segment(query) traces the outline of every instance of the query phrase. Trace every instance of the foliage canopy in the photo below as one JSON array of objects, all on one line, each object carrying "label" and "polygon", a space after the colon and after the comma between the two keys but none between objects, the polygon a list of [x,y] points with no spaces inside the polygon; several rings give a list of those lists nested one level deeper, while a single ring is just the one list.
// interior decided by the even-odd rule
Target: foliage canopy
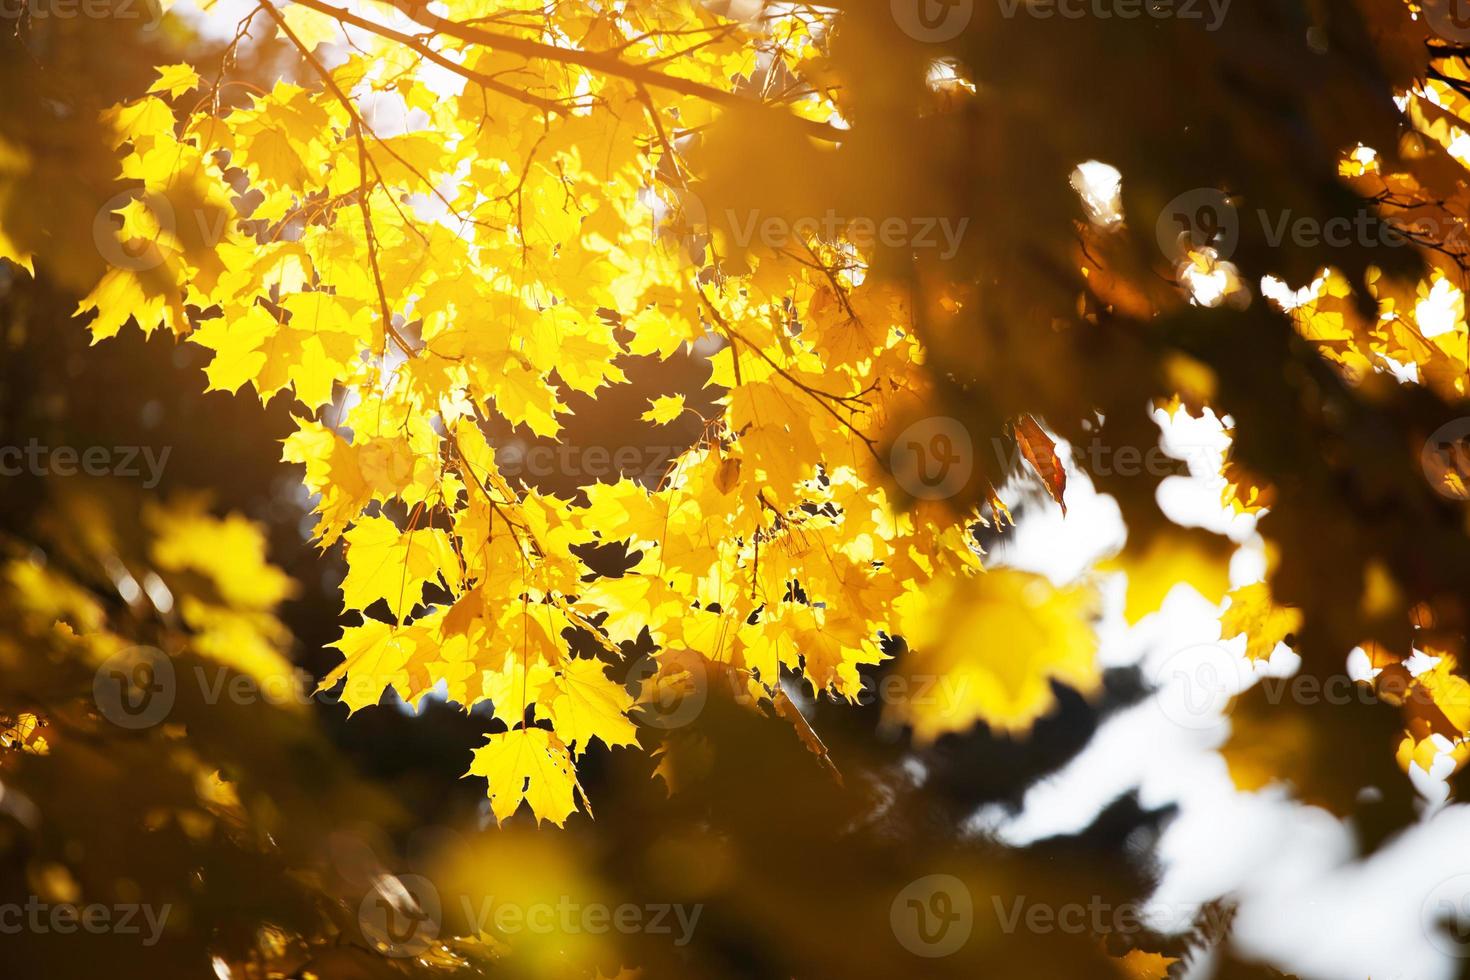
[{"label": "foliage canopy", "polygon": [[[722,6],[685,0],[520,4],[260,0],[206,59],[153,58],[147,89],[58,125],[80,149],[63,187],[48,190],[45,128],[21,113],[0,113],[0,255],[77,293],[93,341],[166,332],[202,350],[208,387],[291,407],[281,460],[299,466],[315,512],[314,543],[345,556],[338,664],[319,681],[355,711],[395,696],[416,707],[439,695],[494,722],[470,763],[498,823],[522,810],[559,826],[598,801],[578,776],[595,751],[648,747],[669,791],[717,770],[704,735],[659,722],[668,705],[711,693],[790,726],[832,795],[845,767],[789,693],[853,702],[875,671],[963,680],[957,698],[893,700],[880,721],[918,752],[979,730],[1025,738],[1072,697],[1107,700],[1094,631],[1103,572],[1127,572],[1125,618],[1137,623],[1183,583],[1223,606],[1222,639],[1243,638],[1247,672],[1286,644],[1319,682],[1341,677],[1355,648],[1372,667],[1354,704],[1269,703],[1258,686],[1238,700],[1227,757],[1242,789],[1289,781],[1301,799],[1351,819],[1366,854],[1416,818],[1408,768],[1464,756],[1469,725],[1470,529],[1461,430],[1470,379],[1464,299],[1470,195],[1470,61],[1430,10],[1399,0],[1236,2],[1219,21],[1038,18],[979,3],[964,30],[935,43],[888,4]],[[170,648],[258,677],[287,670],[278,606],[292,593],[248,523],[189,502],[149,506],[133,554],[178,598]],[[84,534],[75,571],[17,554],[3,566],[21,636],[93,668],[134,642],[89,592],[88,574],[128,549]],[[1139,472],[1118,463],[1157,451],[1161,419],[1216,419],[1229,433],[1222,504],[1254,521],[1268,560],[1259,581],[1231,581],[1238,540],[1168,518],[1158,488],[1184,464]],[[1112,563],[1071,584],[985,562],[986,549],[1041,507],[1066,508],[1070,471],[1118,501],[1128,538]],[[664,440],[659,459],[557,472],[510,472],[503,446],[586,448],[613,427],[628,444]],[[1153,974],[1177,947],[1157,942],[1130,963]],[[12,742],[30,746],[38,714],[16,711]],[[190,759],[201,780],[221,766]]]}]

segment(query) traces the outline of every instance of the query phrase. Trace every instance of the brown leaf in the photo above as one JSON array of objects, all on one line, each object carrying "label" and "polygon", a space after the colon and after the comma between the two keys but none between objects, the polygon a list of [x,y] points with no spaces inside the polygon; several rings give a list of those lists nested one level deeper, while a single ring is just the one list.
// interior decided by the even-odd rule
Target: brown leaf
[{"label": "brown leaf", "polygon": [[1065,516],[1066,510],[1064,496],[1066,485],[1066,473],[1056,454],[1054,442],[1031,415],[1022,415],[1013,427],[1015,436],[1024,457],[1041,479],[1050,496],[1059,504]]}]

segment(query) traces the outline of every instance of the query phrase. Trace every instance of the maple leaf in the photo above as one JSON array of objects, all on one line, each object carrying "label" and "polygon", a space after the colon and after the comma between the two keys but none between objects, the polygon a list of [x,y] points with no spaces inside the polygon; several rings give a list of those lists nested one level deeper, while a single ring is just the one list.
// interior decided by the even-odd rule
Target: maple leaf
[{"label": "maple leaf", "polygon": [[1040,478],[1049,495],[1056,501],[1065,516],[1066,506],[1064,497],[1067,479],[1065,470],[1057,456],[1054,442],[1033,418],[1028,415],[1019,419],[1014,426],[1015,437],[1024,457]]},{"label": "maple leaf", "polygon": [[648,421],[660,425],[667,424],[680,416],[685,409],[685,400],[683,395],[663,395],[649,401],[651,408],[639,417],[644,421]]},{"label": "maple leaf", "polygon": [[1158,610],[1167,596],[1179,584],[1189,584],[1212,602],[1220,602],[1228,591],[1229,579],[1227,559],[1232,547],[1228,540],[1196,529],[1175,529],[1163,531],[1140,549],[1131,542],[1121,555],[1100,566],[1104,570],[1124,570],[1129,574],[1124,616],[1129,623],[1135,623],[1143,617]]},{"label": "maple leaf", "polygon": [[281,14],[292,32],[308,50],[314,49],[318,44],[344,40],[344,33],[337,20],[329,15],[292,2]]},{"label": "maple leaf", "polygon": [[1167,980],[1170,965],[1178,962],[1178,958],[1136,949],[1130,951],[1124,956],[1115,958],[1114,962],[1121,976],[1130,980]]},{"label": "maple leaf", "polygon": [[607,747],[637,744],[634,726],[626,715],[634,700],[623,687],[607,678],[602,664],[596,660],[573,658],[561,662],[551,683],[551,696],[540,699],[554,719],[557,731],[568,745],[579,751],[585,751],[593,738],[599,738]]},{"label": "maple leaf", "polygon": [[1285,641],[1301,626],[1302,618],[1299,610],[1275,606],[1271,601],[1269,587],[1264,583],[1257,583],[1234,590],[1228,594],[1229,604],[1221,618],[1221,637],[1227,640],[1242,635],[1247,637],[1246,656],[1252,661],[1269,659],[1276,646]]},{"label": "maple leaf", "polygon": [[421,528],[402,531],[389,519],[379,516],[361,518],[344,536],[350,558],[347,575],[342,584],[344,604],[347,609],[363,610],[379,599],[386,600],[389,608],[399,620],[422,599],[423,588],[427,585],[454,580],[457,576],[457,563],[448,535],[440,529]]},{"label": "maple leaf", "polygon": [[[1100,681],[1095,659],[1096,639],[1090,626],[1096,598],[1083,589],[1058,589],[1039,576],[1007,569],[996,570],[905,595],[898,603],[904,615],[898,625],[910,649],[899,665],[903,675],[915,681],[908,697],[889,706],[889,717],[913,726],[916,739],[930,741],[947,732],[964,731],[980,720],[1005,730],[1025,730],[1055,704],[1052,680],[1069,684],[1084,694],[1094,691]],[[955,610],[946,617],[937,616],[937,609]]]},{"label": "maple leaf", "polygon": [[426,652],[422,645],[425,638],[423,630],[367,619],[361,626],[344,627],[342,636],[333,644],[344,658],[319,684],[318,691],[328,691],[346,677],[347,682],[340,699],[348,705],[349,713],[377,704],[384,690],[392,686],[402,698],[409,699],[414,692],[408,668],[410,661],[423,657]]},{"label": "maple leaf", "polygon": [[200,77],[191,65],[184,64],[158,67],[159,77],[148,90],[148,94],[167,93],[171,99],[180,95],[197,87],[200,83]]},{"label": "maple leaf", "polygon": [[486,778],[491,808],[498,822],[502,822],[516,811],[523,802],[528,803],[538,822],[544,819],[561,826],[576,808],[576,795],[582,791],[576,780],[571,756],[562,740],[550,731],[540,728],[520,728],[490,736],[487,744],[475,750],[469,773]]},{"label": "maple leaf", "polygon": [[304,483],[310,493],[317,495],[318,533],[323,546],[332,544],[369,503],[377,496],[364,475],[360,459],[361,451],[352,446],[333,430],[317,422],[296,418],[297,430],[284,440],[282,461],[305,464]]}]

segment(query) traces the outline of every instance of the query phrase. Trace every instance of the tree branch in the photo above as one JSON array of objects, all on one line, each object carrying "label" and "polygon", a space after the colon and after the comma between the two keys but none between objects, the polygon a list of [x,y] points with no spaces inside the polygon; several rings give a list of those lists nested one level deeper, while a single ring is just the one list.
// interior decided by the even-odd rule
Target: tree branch
[{"label": "tree branch", "polygon": [[[495,50],[582,67],[602,75],[621,78],[632,82],[703,99],[708,102],[733,108],[746,108],[767,105],[741,95],[691,80],[664,74],[642,65],[628,63],[608,53],[563,47],[525,38],[495,33],[449,20],[429,11],[426,6],[403,0],[389,0],[393,5],[411,19],[434,32]],[[428,57],[431,53],[413,37],[356,16],[344,9],[318,0],[295,0],[301,5],[386,37],[408,44]],[[845,132],[829,124],[792,116],[811,136],[838,143],[845,138]],[[515,97],[535,98],[489,78],[496,90]],[[463,75],[467,69],[435,59],[438,63]]]}]

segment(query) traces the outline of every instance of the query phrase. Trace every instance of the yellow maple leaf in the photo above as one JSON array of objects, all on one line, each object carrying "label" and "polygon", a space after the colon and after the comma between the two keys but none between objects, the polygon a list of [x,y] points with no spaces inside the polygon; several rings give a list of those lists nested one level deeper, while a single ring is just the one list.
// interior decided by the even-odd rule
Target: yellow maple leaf
[{"label": "yellow maple leaf", "polygon": [[348,609],[363,610],[379,599],[385,599],[394,616],[400,619],[421,600],[424,586],[444,580],[449,581],[457,577],[457,564],[448,535],[441,529],[421,528],[403,532],[392,521],[379,515],[362,519],[343,536],[347,543],[348,573],[342,584],[344,604]]},{"label": "yellow maple leaf", "polygon": [[174,98],[197,87],[200,82],[200,77],[193,67],[187,64],[178,64],[158,67],[159,77],[148,90],[148,94],[167,93],[170,98]]},{"label": "yellow maple leaf", "polygon": [[145,521],[154,533],[151,552],[160,569],[177,572],[190,571],[207,577],[226,603],[248,609],[263,610],[273,608],[295,591],[291,577],[267,562],[265,539],[261,527],[237,513],[218,519],[204,510],[202,501],[194,499],[170,507],[150,506],[144,512]]},{"label": "yellow maple leaf", "polygon": [[282,461],[305,464],[304,484],[311,493],[318,495],[316,511],[319,516],[318,535],[323,546],[332,544],[368,503],[375,499],[373,489],[367,481],[360,458],[361,450],[351,445],[334,431],[318,422],[293,417],[298,429],[284,440]]},{"label": "yellow maple leaf", "polygon": [[369,619],[359,626],[343,628],[343,634],[333,645],[345,658],[319,683],[318,692],[329,690],[345,677],[347,681],[340,698],[348,707],[350,713],[377,704],[384,689],[392,687],[407,700],[411,693],[408,666],[411,660],[423,654],[419,644],[424,638],[421,630]]},{"label": "yellow maple leaf", "polygon": [[1112,961],[1121,975],[1128,980],[1166,980],[1169,966],[1177,961],[1177,958],[1135,949],[1120,957],[1115,957]]},{"label": "yellow maple leaf", "polygon": [[685,400],[683,394],[659,396],[650,400],[651,408],[640,416],[641,420],[652,422],[659,425],[665,425],[677,418],[682,414],[685,408]]},{"label": "yellow maple leaf", "polygon": [[293,2],[281,12],[286,23],[308,52],[321,43],[340,42],[345,39],[345,33],[335,19],[329,15]]},{"label": "yellow maple leaf", "polygon": [[1100,570],[1124,570],[1128,576],[1125,618],[1131,624],[1158,610],[1170,592],[1179,584],[1192,586],[1211,602],[1220,603],[1229,587],[1228,557],[1233,548],[1228,540],[1201,530],[1170,527],[1152,536],[1146,547],[1139,551],[1130,543],[1121,555],[1099,566]]},{"label": "yellow maple leaf", "polygon": [[575,777],[571,756],[564,743],[553,732],[540,728],[521,728],[491,735],[486,745],[475,750],[469,773],[486,778],[491,807],[498,823],[512,815],[524,801],[529,804],[538,821],[545,819],[561,827],[576,808],[576,794],[582,792]]},{"label": "yellow maple leaf", "polygon": [[594,659],[574,658],[565,660],[558,666],[555,678],[550,683],[549,697],[542,698],[556,730],[566,743],[578,752],[585,752],[592,738],[599,738],[607,747],[637,744],[636,731],[627,714],[634,701],[621,685],[607,678],[603,663]]},{"label": "yellow maple leaf", "polygon": [[1055,704],[1051,681],[1065,682],[1085,694],[1096,689],[1099,679],[1092,625],[1095,597],[1084,589],[1057,589],[1042,577],[1009,569],[995,569],[976,576],[933,584],[922,591],[908,592],[897,602],[903,615],[898,625],[910,649],[897,668],[906,683],[886,709],[889,719],[913,726],[915,739],[927,743],[947,732],[966,730],[978,721],[1009,731],[1025,730]]},{"label": "yellow maple leaf", "polygon": [[1252,661],[1269,659],[1276,646],[1301,627],[1302,615],[1298,609],[1277,606],[1272,603],[1269,587],[1263,581],[1229,592],[1229,605],[1221,617],[1221,638],[1227,640],[1242,635],[1247,637],[1246,656]]}]

